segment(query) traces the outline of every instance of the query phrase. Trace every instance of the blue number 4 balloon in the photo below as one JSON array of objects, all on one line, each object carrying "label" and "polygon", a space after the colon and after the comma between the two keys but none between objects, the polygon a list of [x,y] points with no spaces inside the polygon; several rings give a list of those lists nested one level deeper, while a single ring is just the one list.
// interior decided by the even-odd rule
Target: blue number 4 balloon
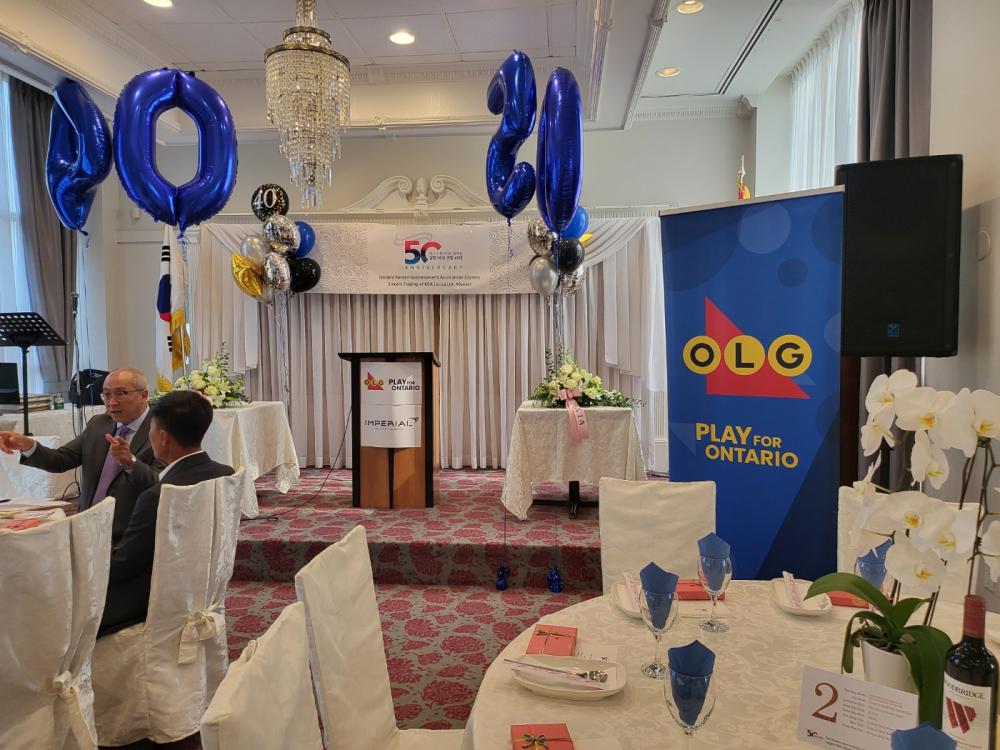
[{"label": "blue number 4 balloon", "polygon": [[531,200],[535,191],[535,169],[527,162],[515,163],[518,150],[533,130],[536,116],[536,86],[532,64],[528,56],[515,49],[500,66],[487,88],[487,106],[493,114],[503,114],[501,122],[488,147],[486,162],[486,183],[490,200],[496,211],[510,220],[524,209]]}]

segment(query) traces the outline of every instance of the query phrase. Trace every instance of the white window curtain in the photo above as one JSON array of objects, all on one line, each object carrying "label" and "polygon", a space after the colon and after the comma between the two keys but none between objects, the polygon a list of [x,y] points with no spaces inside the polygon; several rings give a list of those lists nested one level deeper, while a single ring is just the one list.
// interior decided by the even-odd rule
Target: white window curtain
[{"label": "white window curtain", "polygon": [[[14,171],[13,143],[11,137],[11,119],[9,78],[0,72],[0,312],[31,311],[24,259],[24,248],[21,232],[20,206]],[[30,392],[43,392],[41,376],[35,351],[30,350],[28,360],[28,383]],[[0,351],[0,362],[15,362],[20,367],[21,356],[20,350],[14,347],[2,347]]]},{"label": "white window curtain", "polygon": [[858,89],[860,69],[861,0],[851,0],[792,70],[792,99],[791,166],[790,185],[793,190],[813,189],[833,185],[836,165],[857,161],[857,141]]}]

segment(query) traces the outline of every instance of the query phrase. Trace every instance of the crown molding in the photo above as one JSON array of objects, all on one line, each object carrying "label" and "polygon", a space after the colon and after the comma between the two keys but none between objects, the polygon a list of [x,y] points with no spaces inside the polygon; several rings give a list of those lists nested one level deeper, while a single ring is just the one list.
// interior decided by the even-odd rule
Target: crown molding
[{"label": "crown molding", "polygon": [[633,121],[644,122],[652,121],[688,119],[725,118],[735,118],[743,116],[738,103],[725,102],[721,103],[698,105],[688,105],[637,112],[632,117]]},{"label": "crown molding", "polygon": [[649,20],[649,30],[638,71],[633,83],[632,90],[623,125],[624,129],[629,129],[637,115],[637,111],[642,97],[641,93],[647,76],[651,68],[654,55],[662,30],[663,25],[667,22],[670,4],[670,0],[658,0]]},{"label": "crown molding", "polygon": [[415,180],[403,175],[393,176],[385,179],[359,201],[339,209],[338,213],[351,214],[394,213],[412,213],[418,216],[434,212],[470,212],[487,212],[492,210],[488,202],[469,188],[460,180],[449,175],[439,174],[429,178],[419,177]]},{"label": "crown molding", "polygon": [[[597,118],[609,34],[614,25],[613,16],[614,0],[597,0],[594,10],[593,19],[593,35],[592,39],[587,94],[584,111],[588,115],[587,119],[593,120]],[[578,42],[578,49],[584,48]]]}]

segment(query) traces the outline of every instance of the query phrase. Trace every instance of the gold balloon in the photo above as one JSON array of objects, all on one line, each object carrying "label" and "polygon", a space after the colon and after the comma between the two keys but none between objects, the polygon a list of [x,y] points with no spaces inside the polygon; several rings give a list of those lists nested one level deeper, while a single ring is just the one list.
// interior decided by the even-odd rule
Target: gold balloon
[{"label": "gold balloon", "polygon": [[585,247],[593,238],[593,234],[588,232],[580,236],[579,240],[581,244]]},{"label": "gold balloon", "polygon": [[231,269],[233,278],[240,290],[255,299],[260,299],[263,291],[263,283],[260,273],[255,269],[252,261],[237,253],[233,253],[231,257]]}]

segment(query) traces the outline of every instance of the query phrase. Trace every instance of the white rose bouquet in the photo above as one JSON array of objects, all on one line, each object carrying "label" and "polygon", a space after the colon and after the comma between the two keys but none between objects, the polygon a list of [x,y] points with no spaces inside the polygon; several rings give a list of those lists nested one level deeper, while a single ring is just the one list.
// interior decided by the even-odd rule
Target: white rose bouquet
[{"label": "white rose bouquet", "polygon": [[632,408],[636,402],[620,392],[606,389],[601,378],[579,367],[572,355],[565,352],[560,361],[556,363],[551,353],[547,350],[546,355],[546,378],[536,386],[531,394],[532,398],[549,407],[565,407],[565,401],[560,398],[560,391],[575,391],[578,387],[581,393],[575,400],[580,407],[599,406],[606,406]]},{"label": "white rose bouquet", "polygon": [[182,375],[173,385],[173,390],[189,388],[203,394],[215,408],[223,408],[237,405],[249,401],[242,378],[233,378],[228,374],[229,366],[229,356],[224,342],[220,349],[212,358],[203,360],[201,368],[192,370],[188,373],[187,380]]}]

